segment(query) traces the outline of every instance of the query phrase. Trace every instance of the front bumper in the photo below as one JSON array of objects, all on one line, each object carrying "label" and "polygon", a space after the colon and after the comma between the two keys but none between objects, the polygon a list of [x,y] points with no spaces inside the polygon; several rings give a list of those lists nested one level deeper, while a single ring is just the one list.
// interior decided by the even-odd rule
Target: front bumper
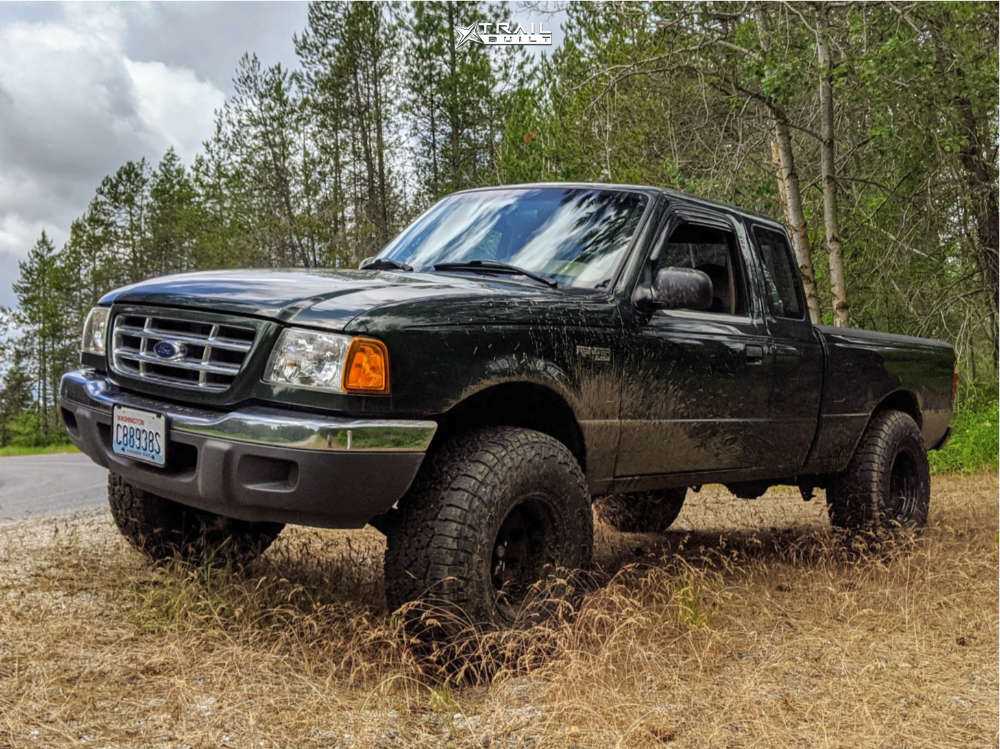
[{"label": "front bumper", "polygon": [[[301,412],[254,406],[226,413],[190,407],[127,393],[97,371],[84,369],[64,374],[60,388],[60,411],[72,442],[95,462],[120,475],[138,487],[181,503],[243,520],[284,522],[325,527],[358,527],[391,508],[408,489],[421,464],[437,427],[435,421],[355,419],[314,415]],[[167,464],[161,468],[114,454],[111,444],[112,411],[116,404],[165,414],[168,438]]]}]

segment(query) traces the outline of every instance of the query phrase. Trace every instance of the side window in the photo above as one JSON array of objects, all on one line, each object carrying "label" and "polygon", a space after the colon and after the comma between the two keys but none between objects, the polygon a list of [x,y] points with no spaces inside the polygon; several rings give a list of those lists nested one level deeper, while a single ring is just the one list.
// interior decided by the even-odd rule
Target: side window
[{"label": "side window", "polygon": [[747,312],[744,278],[737,251],[738,246],[734,234],[726,230],[689,223],[683,223],[674,229],[661,249],[657,259],[655,271],[668,267],[691,268],[705,272],[713,283],[713,303],[708,312],[743,315]]},{"label": "side window", "polygon": [[802,319],[804,307],[797,275],[797,270],[784,233],[757,226],[753,231],[762,258],[766,286],[773,314],[778,317]]}]

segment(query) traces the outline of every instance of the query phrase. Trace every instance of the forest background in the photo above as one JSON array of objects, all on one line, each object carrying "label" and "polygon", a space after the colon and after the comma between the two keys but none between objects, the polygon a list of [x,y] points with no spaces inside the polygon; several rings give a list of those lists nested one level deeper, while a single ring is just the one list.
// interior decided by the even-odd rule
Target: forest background
[{"label": "forest background", "polygon": [[936,470],[975,470],[997,462],[998,270],[998,31],[996,3],[518,3],[542,24],[560,23],[563,40],[539,55],[525,48],[459,44],[458,28],[510,18],[511,5],[480,3],[344,3],[312,4],[295,43],[298,67],[266,66],[250,51],[237,64],[230,96],[216,113],[214,132],[189,165],[169,149],[158,162],[128,161],[102,180],[60,248],[43,232],[28,253],[14,287],[17,305],[0,313],[0,450],[24,452],[61,444],[65,440],[55,407],[59,376],[76,365],[82,319],[104,291],[153,276],[200,269],[236,267],[356,267],[442,194],[474,186],[539,181],[587,181],[648,184],[683,190],[778,218],[789,227],[814,321],[946,339],[957,348],[961,381],[956,437],[934,460]]}]

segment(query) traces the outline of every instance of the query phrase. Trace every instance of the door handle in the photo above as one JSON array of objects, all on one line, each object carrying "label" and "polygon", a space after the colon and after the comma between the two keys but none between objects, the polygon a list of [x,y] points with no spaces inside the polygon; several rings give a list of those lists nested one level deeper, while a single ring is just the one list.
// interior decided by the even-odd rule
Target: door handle
[{"label": "door handle", "polygon": [[803,352],[801,348],[794,346],[777,344],[774,349],[776,364],[780,366],[782,365],[793,366],[798,365],[799,361],[803,358]]},{"label": "door handle", "polygon": [[748,344],[744,347],[746,360],[750,364],[759,364],[764,360],[765,348],[763,345],[753,344]]}]

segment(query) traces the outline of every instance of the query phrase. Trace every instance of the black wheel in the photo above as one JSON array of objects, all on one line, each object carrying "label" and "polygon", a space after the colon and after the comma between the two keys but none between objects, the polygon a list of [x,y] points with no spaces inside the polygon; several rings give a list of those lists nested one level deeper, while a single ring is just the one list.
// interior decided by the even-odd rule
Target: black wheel
[{"label": "black wheel", "polygon": [[544,434],[526,429],[499,427],[470,432],[441,445],[426,462],[389,526],[385,563],[386,600],[391,610],[418,599],[456,609],[469,621],[481,626],[510,626],[519,623],[519,609],[534,584],[558,570],[574,570],[590,565],[593,537],[591,506],[583,474],[573,455],[562,443]]},{"label": "black wheel", "polygon": [[262,554],[278,536],[284,526],[280,523],[243,521],[188,507],[140,489],[126,482],[120,475],[109,473],[108,484],[108,495],[111,512],[119,531],[132,545],[155,561],[163,561],[175,558],[194,564],[204,564],[244,566]]},{"label": "black wheel", "polygon": [[929,510],[930,484],[928,460],[920,429],[910,415],[898,411],[885,411],[874,416],[862,438],[845,472],[836,478],[827,491],[828,511],[833,526],[853,532],[878,534],[899,529],[919,530],[926,525]]},{"label": "black wheel", "polygon": [[642,532],[655,533],[665,532],[673,523],[681,512],[686,496],[685,487],[655,492],[611,495],[600,498],[595,504],[595,509],[600,519],[619,531],[634,533]]}]

